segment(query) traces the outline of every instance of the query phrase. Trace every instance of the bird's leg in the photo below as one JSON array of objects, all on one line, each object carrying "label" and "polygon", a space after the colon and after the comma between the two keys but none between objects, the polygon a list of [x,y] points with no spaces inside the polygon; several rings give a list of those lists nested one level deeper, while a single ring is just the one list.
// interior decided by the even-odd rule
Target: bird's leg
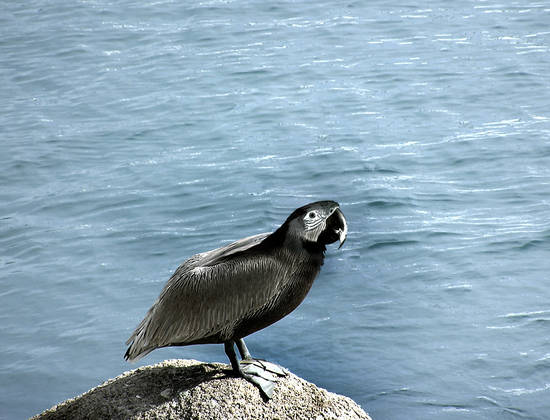
[{"label": "bird's leg", "polygon": [[236,340],[237,347],[241,356],[242,360],[252,360],[252,358],[244,341],[242,338],[240,338]]},{"label": "bird's leg", "polygon": [[240,368],[239,362],[238,362],[234,347],[235,341],[232,340],[224,342],[224,346],[225,352],[229,359],[233,370],[236,375],[242,376],[242,372]]},{"label": "bird's leg", "polygon": [[[242,338],[224,342],[225,352],[230,360],[233,371],[235,375],[240,376],[258,387],[264,397],[268,399],[272,397],[274,388],[277,381],[277,377],[287,376],[287,373],[281,367],[262,360],[252,358]],[[234,347],[235,343],[241,355],[242,359],[239,363]]]},{"label": "bird's leg", "polygon": [[280,376],[286,376],[284,369],[270,362],[268,362],[262,359],[257,359],[252,357],[243,339],[241,338],[235,340],[238,349],[242,359],[239,366],[243,369],[253,364],[262,368],[265,370]]}]

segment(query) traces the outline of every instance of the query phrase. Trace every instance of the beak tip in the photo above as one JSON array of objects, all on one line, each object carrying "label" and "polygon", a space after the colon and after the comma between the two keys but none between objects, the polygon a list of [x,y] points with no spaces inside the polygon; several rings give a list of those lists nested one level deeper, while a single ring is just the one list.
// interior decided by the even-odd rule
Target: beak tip
[{"label": "beak tip", "polygon": [[337,213],[339,220],[342,226],[335,231],[338,235],[340,244],[339,245],[338,250],[342,247],[345,242],[347,238],[348,228],[346,220],[343,214],[339,208],[340,207],[338,207],[333,210]]},{"label": "beak tip", "polygon": [[339,241],[340,243],[338,249],[340,249],[343,245],[345,242],[347,238],[347,232],[344,230],[340,230],[339,233]]}]

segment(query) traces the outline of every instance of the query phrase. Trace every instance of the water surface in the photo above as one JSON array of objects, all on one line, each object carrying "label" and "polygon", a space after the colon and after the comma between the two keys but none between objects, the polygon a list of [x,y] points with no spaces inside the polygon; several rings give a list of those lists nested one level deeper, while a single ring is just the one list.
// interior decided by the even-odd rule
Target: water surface
[{"label": "water surface", "polygon": [[[487,1],[433,2],[427,5],[381,2],[236,1],[115,3],[98,0],[71,3],[35,1],[6,3],[0,16],[0,266],[0,384],[0,419],[26,418],[136,366],[123,362],[124,342],[177,266],[189,256],[245,236],[275,229],[294,208],[321,198],[339,201],[351,227],[344,248],[330,247],[323,270],[305,302],[287,318],[247,339],[252,354],[279,363],[323,388],[350,396],[376,419],[540,419],[548,416],[550,396],[550,216],[550,5],[545,2]],[[146,364],[177,357],[226,362],[222,345],[156,350],[139,363]]]}]

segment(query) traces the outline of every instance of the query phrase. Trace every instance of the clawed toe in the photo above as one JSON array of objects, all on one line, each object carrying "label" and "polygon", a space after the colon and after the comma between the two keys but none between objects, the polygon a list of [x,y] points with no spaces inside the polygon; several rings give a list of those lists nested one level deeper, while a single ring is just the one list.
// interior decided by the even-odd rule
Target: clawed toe
[{"label": "clawed toe", "polygon": [[247,359],[239,362],[242,377],[259,387],[262,392],[268,399],[272,398],[275,385],[278,380],[278,378],[286,376],[288,373],[281,367],[268,361],[257,359]]}]

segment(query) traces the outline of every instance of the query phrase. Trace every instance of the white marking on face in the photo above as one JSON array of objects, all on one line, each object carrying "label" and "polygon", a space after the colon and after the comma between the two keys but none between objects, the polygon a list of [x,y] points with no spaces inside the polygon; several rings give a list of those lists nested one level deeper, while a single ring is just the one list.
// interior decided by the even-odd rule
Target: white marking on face
[{"label": "white marking on face", "polygon": [[307,212],[303,219],[306,231],[308,231],[312,229],[315,229],[323,220],[323,219],[319,213],[319,212],[315,210],[310,210],[312,211]]},{"label": "white marking on face", "polygon": [[318,210],[309,210],[303,218],[305,230],[305,237],[307,240],[315,242],[318,238],[321,233],[325,228],[326,224],[326,220],[325,219]]}]

